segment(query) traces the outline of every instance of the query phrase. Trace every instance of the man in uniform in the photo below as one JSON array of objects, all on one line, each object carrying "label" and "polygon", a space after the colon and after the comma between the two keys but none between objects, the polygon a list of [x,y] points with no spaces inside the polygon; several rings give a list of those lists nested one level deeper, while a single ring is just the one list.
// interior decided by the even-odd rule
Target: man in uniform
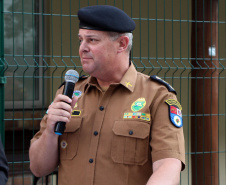
[{"label": "man in uniform", "polygon": [[5,185],[8,179],[8,167],[7,158],[6,160],[4,149],[0,138],[0,183],[1,185]]},{"label": "man in uniform", "polygon": [[[58,167],[59,177],[58,181],[60,185],[156,185],[173,185],[179,183],[180,172],[185,166],[185,154],[181,112],[182,108],[176,98],[175,91],[170,85],[156,76],[151,77],[137,72],[130,60],[129,54],[132,46],[132,32],[135,28],[135,23],[128,15],[118,8],[106,5],[84,7],[78,11],[78,17],[80,21],[78,37],[80,41],[79,53],[83,69],[91,76],[82,78],[76,83],[72,100],[66,96],[62,95],[63,86],[60,87],[53,102],[48,108],[48,112],[41,122],[41,128],[31,141],[30,153],[30,167],[35,176],[43,176],[48,174]],[[57,121],[66,122],[66,130],[60,137],[54,133],[54,127]]]}]

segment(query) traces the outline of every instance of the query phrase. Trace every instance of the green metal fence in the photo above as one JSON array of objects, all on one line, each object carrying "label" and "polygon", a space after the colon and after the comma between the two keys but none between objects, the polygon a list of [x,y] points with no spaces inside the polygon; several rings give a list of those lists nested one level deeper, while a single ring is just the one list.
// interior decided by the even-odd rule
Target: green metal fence
[{"label": "green metal fence", "polygon": [[[77,10],[82,7],[100,4],[108,4],[123,9],[136,23],[132,53],[132,59],[138,71],[150,75],[157,75],[169,82],[177,91],[179,100],[183,107],[184,130],[186,145],[186,168],[181,174],[181,185],[199,184],[218,184],[225,185],[226,179],[226,72],[226,0],[116,0],[12,0],[0,0],[0,96],[1,100],[0,115],[0,131],[10,168],[10,175],[8,184],[32,184],[34,179],[29,169],[28,151],[31,137],[39,130],[39,123],[53,99],[57,88],[63,80],[65,72],[70,68],[74,68],[82,75],[83,74],[78,54],[79,43],[77,38],[78,28]],[[49,177],[49,184],[56,184],[55,175]],[[46,184],[45,178],[40,178],[39,183]],[[207,179],[205,169],[209,169],[209,176]]]}]

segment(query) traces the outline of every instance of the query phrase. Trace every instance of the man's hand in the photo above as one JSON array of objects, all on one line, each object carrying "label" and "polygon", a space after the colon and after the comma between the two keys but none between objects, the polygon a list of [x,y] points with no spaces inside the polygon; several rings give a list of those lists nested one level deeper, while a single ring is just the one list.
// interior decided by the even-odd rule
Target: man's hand
[{"label": "man's hand", "polygon": [[54,129],[56,122],[60,121],[63,122],[67,123],[69,122],[71,118],[71,114],[74,106],[77,101],[78,100],[76,96],[75,96],[71,99],[68,97],[64,95],[60,94],[58,94],[50,106],[49,105],[48,112],[47,127],[47,131],[51,133],[54,133]]}]

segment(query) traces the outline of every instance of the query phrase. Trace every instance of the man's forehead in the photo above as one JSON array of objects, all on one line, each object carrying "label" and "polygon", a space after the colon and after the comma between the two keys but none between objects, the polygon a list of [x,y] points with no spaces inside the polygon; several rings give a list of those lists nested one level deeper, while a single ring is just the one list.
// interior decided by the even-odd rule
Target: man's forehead
[{"label": "man's forehead", "polygon": [[81,37],[102,37],[108,35],[103,31],[91,30],[83,29],[79,29],[79,31],[78,36]]}]

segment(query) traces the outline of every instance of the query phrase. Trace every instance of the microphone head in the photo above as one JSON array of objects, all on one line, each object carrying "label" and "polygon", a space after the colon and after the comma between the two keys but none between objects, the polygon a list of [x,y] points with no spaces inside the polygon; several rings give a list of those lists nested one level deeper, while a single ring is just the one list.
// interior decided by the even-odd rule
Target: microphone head
[{"label": "microphone head", "polygon": [[68,82],[76,83],[78,81],[79,77],[79,75],[77,71],[73,70],[68,70],[65,75],[65,81]]}]

